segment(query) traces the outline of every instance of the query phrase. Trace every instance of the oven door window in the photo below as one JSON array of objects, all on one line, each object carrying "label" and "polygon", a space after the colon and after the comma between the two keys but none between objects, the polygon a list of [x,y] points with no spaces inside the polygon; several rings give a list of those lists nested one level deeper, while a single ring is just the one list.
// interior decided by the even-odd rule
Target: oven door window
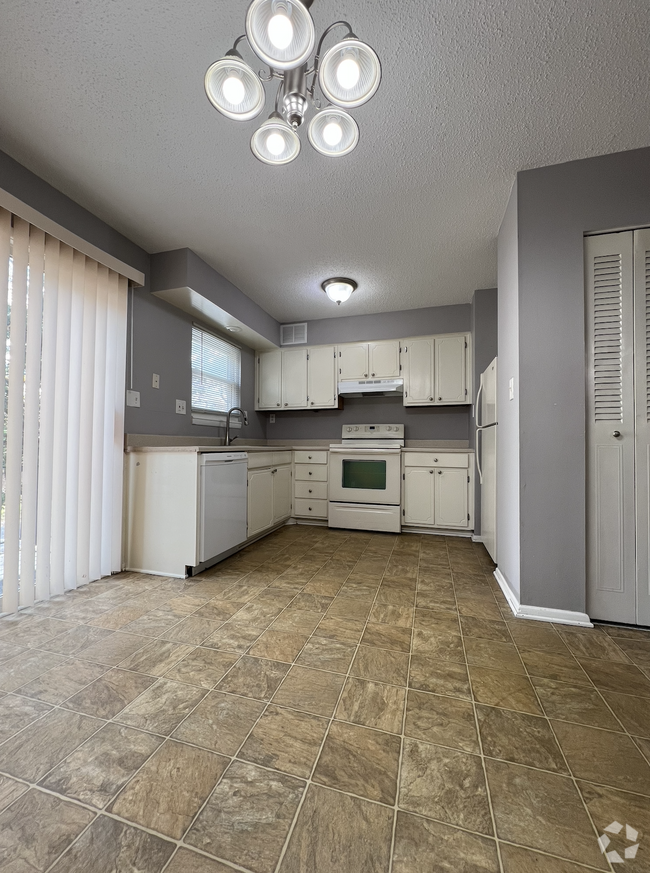
[{"label": "oven door window", "polygon": [[350,460],[342,459],[342,487],[346,489],[381,490],[386,490],[387,460]]}]

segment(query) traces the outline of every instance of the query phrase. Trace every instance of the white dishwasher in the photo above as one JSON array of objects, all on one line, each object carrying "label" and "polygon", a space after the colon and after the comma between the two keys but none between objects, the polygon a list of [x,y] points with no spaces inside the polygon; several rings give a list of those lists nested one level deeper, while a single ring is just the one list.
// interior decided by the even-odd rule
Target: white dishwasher
[{"label": "white dishwasher", "polygon": [[199,464],[200,475],[199,494],[200,517],[199,522],[199,561],[203,563],[232,549],[246,540],[247,536],[247,453],[243,452],[201,453]]}]

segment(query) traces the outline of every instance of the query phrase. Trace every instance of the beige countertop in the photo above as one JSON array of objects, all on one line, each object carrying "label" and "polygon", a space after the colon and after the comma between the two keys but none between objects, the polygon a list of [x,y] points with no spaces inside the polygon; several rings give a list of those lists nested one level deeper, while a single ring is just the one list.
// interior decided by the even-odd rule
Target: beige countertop
[{"label": "beige countertop", "polygon": [[[249,453],[289,451],[323,451],[329,448],[330,443],[314,445],[307,444],[279,445],[269,445],[265,446],[241,444],[234,443],[231,447],[198,445],[188,446],[183,445],[169,446],[130,446],[126,448],[127,452],[215,453],[241,451]],[[407,446],[402,449],[403,452],[419,452],[474,453],[473,448],[444,445],[427,444],[423,445]]]}]

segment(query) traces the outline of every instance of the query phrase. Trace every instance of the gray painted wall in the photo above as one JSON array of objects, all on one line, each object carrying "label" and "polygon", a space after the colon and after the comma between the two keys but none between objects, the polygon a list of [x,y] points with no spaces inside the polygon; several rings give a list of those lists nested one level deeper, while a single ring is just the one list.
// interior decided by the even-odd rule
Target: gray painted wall
[{"label": "gray painted wall", "polygon": [[[586,602],[585,539],[585,373],[583,233],[616,230],[650,225],[650,147],[524,172],[518,174],[518,293],[519,389],[520,418],[519,427],[520,475],[521,603],[584,611]],[[499,355],[510,341],[511,315],[502,323],[501,278],[499,279]],[[501,366],[500,388],[507,387],[508,368]],[[506,509],[511,528],[514,524],[514,506]],[[514,232],[511,226],[507,235],[514,244]]]},{"label": "gray painted wall", "polygon": [[[498,290],[494,289],[478,289],[473,296],[471,313],[473,357],[473,406],[469,424],[470,428],[470,445],[475,447],[475,403],[480,383],[480,376],[497,354],[498,348]],[[474,528],[475,534],[479,535],[481,531],[481,518],[480,485],[478,475],[475,475],[475,495]]]},{"label": "gray painted wall", "polygon": [[[498,352],[497,395],[498,417],[497,444],[497,564],[507,583],[520,601],[528,603],[520,593],[520,494],[519,449],[520,439],[519,416],[520,403],[519,342],[518,184],[515,180],[500,230],[498,242]],[[513,401],[508,401],[508,385],[510,378],[514,378],[515,394]],[[547,552],[553,551],[550,542],[546,542]],[[557,447],[557,435],[553,441]]]},{"label": "gray painted wall", "polygon": [[280,330],[279,323],[257,304],[206,263],[190,249],[186,248],[157,254],[151,256],[151,292],[188,286],[220,307],[275,344],[279,345]]},{"label": "gray painted wall", "polygon": [[[340,439],[342,425],[350,423],[404,423],[406,439],[439,439],[468,440],[470,436],[469,407],[427,408],[404,407],[401,398],[349,398],[344,400],[344,410],[297,411],[276,413],[275,424],[269,424],[267,415],[266,435],[268,439]],[[458,305],[317,320],[308,323],[308,340],[311,345],[400,338],[443,332],[467,331],[471,330],[471,304]]]}]

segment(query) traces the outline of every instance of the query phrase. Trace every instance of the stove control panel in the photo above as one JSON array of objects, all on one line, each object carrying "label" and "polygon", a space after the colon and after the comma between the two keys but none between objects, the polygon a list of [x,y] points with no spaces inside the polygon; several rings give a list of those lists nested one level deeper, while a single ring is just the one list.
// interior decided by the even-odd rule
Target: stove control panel
[{"label": "stove control panel", "polygon": [[404,424],[381,424],[371,425],[365,424],[363,425],[344,425],[342,428],[342,439],[385,439],[389,438],[394,439],[404,439]]}]

